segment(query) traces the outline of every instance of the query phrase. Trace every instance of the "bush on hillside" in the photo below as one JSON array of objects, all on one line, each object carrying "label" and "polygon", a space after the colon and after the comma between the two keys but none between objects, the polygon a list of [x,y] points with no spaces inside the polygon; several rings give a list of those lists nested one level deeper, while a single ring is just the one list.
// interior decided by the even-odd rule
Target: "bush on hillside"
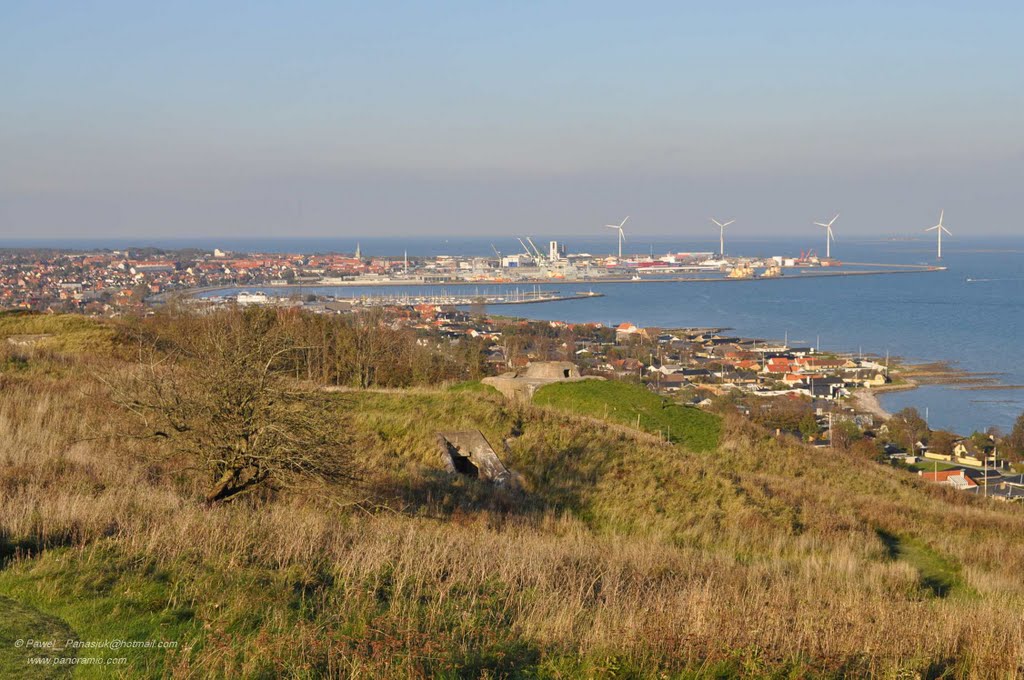
[{"label": "bush on hillside", "polygon": [[114,386],[114,401],[134,417],[137,437],[169,439],[172,452],[183,455],[208,476],[207,504],[233,500],[260,488],[294,486],[314,482],[339,482],[351,479],[351,457],[346,427],[340,420],[336,402],[315,391],[296,389],[289,377],[289,357],[304,349],[294,344],[272,310],[234,309],[204,316],[176,315],[136,329],[140,355],[147,359],[140,369],[133,370]]}]

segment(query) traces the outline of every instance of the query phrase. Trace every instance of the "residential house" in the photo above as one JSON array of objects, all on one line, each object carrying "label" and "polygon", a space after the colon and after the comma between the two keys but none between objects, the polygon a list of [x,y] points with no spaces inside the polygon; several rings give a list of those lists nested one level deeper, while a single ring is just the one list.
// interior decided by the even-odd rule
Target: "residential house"
[{"label": "residential house", "polygon": [[659,388],[669,392],[677,391],[691,384],[687,377],[680,373],[674,373],[666,375],[660,375],[654,384]]},{"label": "residential house", "polygon": [[958,462],[962,464],[980,466],[987,464],[995,464],[995,458],[988,449],[981,449],[972,439],[963,439],[954,443],[953,453],[956,457]]},{"label": "residential house", "polygon": [[929,472],[919,471],[919,476],[928,481],[951,486],[956,489],[961,490],[966,490],[974,488],[978,486],[976,482],[967,475],[964,470],[958,469],[952,469],[934,472]]},{"label": "residential house", "polygon": [[625,322],[616,327],[616,341],[619,342],[635,337],[646,337],[646,331],[629,322]]},{"label": "residential house", "polygon": [[623,375],[632,374],[641,374],[645,364],[634,358],[626,358],[624,359],[615,359],[608,362],[604,367],[606,370],[610,370]]}]

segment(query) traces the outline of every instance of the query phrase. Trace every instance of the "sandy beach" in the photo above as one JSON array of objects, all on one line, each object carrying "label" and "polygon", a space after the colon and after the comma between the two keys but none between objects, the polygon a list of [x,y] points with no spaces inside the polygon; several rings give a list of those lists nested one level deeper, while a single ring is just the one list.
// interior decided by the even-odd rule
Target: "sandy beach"
[{"label": "sandy beach", "polygon": [[892,415],[883,409],[877,397],[876,391],[869,388],[856,390],[852,396],[854,403],[856,409],[873,415],[882,419],[888,419]]}]

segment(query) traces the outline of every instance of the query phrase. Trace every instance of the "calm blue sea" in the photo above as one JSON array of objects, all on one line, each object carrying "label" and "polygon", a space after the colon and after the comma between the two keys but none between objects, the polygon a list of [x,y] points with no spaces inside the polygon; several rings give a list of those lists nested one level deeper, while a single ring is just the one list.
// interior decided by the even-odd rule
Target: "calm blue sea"
[{"label": "calm blue sea", "polygon": [[[572,321],[628,322],[656,326],[726,326],[743,335],[782,339],[787,333],[791,343],[821,344],[821,348],[899,356],[916,361],[948,360],[969,371],[1000,373],[1003,384],[1024,386],[1024,239],[972,240],[957,238],[944,243],[946,273],[798,280],[796,275],[776,281],[725,283],[647,283],[573,286],[565,284],[542,287],[556,290],[594,289],[606,297],[560,303],[496,307],[503,314]],[[54,242],[61,247],[123,247],[135,245],[218,247],[223,249],[289,252],[353,251],[357,240],[367,255],[422,255],[491,253],[491,239],[343,239],[163,240]],[[993,425],[1007,429],[1024,409],[1024,390],[967,391],[947,386],[926,386],[914,391],[883,396],[882,403],[889,411],[912,405],[929,412],[931,425],[966,434]],[[850,262],[934,263],[935,241],[842,241],[835,243],[832,256]],[[729,253],[748,255],[792,255],[822,244],[808,240],[727,240]],[[628,252],[649,252],[718,250],[714,233],[706,241],[665,238],[630,238]],[[613,238],[566,237],[570,252],[610,253],[615,247]],[[495,239],[493,244],[504,253],[521,250],[515,240]],[[347,288],[317,291],[346,296],[381,291]],[[8,241],[7,246],[27,245]]]}]

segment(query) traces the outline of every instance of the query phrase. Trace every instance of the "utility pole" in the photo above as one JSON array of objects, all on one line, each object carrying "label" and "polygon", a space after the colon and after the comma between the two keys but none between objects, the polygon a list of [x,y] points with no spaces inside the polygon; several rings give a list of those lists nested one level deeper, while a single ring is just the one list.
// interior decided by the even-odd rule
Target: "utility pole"
[{"label": "utility pole", "polygon": [[987,457],[983,451],[982,455],[983,461],[984,487],[983,490],[983,494],[987,499],[987,488],[988,484],[987,465]]}]

